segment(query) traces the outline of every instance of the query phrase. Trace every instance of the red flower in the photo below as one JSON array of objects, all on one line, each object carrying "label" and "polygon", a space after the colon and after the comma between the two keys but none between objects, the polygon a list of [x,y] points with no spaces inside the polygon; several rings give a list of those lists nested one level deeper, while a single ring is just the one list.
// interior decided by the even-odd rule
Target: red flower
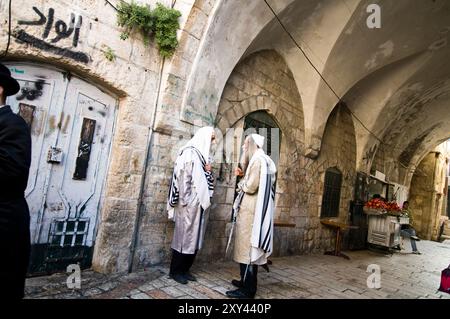
[{"label": "red flower", "polygon": [[382,209],[386,210],[387,208],[387,206],[385,202],[380,199],[376,198],[378,199],[373,199],[368,202],[367,202],[365,206],[368,208],[377,209]]}]

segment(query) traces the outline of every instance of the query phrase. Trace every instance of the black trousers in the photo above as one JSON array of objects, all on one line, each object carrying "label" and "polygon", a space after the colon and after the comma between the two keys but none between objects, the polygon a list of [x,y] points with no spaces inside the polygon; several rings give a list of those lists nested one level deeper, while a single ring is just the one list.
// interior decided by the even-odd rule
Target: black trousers
[{"label": "black trousers", "polygon": [[240,265],[240,271],[241,281],[243,284],[243,288],[242,286],[241,290],[248,295],[253,297],[256,293],[257,289],[257,281],[258,265],[257,265],[238,264]]},{"label": "black trousers", "polygon": [[172,249],[172,258],[170,268],[170,275],[184,274],[188,272],[192,266],[197,253],[193,254],[184,254]]},{"label": "black trousers", "polygon": [[[11,201],[7,204],[0,202],[0,252],[1,256],[0,261],[0,299],[20,299],[24,297],[25,280],[30,256],[30,242],[29,219],[28,207],[24,199],[15,202]],[[9,205],[9,208],[17,208],[13,211],[8,211],[5,207]]]}]

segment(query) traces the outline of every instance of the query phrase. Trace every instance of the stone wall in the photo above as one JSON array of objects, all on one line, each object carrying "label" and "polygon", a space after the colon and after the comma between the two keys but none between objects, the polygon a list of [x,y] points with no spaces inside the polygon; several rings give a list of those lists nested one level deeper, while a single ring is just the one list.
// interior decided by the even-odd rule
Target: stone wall
[{"label": "stone wall", "polygon": [[320,224],[320,217],[325,175],[326,169],[336,167],[342,174],[342,186],[341,191],[339,215],[338,219],[344,222],[349,222],[349,215],[350,201],[353,200],[354,188],[356,177],[356,144],[355,133],[352,115],[344,105],[337,105],[328,119],[322,143],[322,147],[318,158],[309,165],[305,166],[307,177],[305,186],[302,191],[305,194],[309,193],[309,198],[306,204],[311,229],[308,231],[313,234],[308,236],[308,239],[312,238],[313,240],[308,242],[309,249],[313,248],[314,251],[333,249],[335,234],[324,226]]},{"label": "stone wall", "polygon": [[[345,106],[336,107],[328,122],[323,139],[321,152],[315,161],[304,156],[304,120],[301,101],[292,75],[282,58],[273,51],[262,51],[251,56],[239,64],[233,72],[224,90],[217,117],[218,125],[222,130],[227,127],[242,127],[243,123],[237,121],[253,111],[264,110],[273,116],[282,131],[280,160],[278,174],[275,221],[291,224],[295,224],[295,228],[274,227],[274,255],[302,254],[329,249],[333,244],[334,235],[320,225],[320,213],[325,172],[327,168],[337,167],[343,174],[339,219],[346,220],[349,207],[349,202],[352,198],[356,163],[356,143],[352,118]],[[219,187],[218,205],[212,213],[225,218],[221,222],[226,226],[220,226],[220,237],[213,231],[209,256],[215,253],[219,242],[221,248],[225,246],[225,239],[227,232],[235,181],[232,175],[234,167],[225,167],[224,181]],[[217,253],[218,257],[222,256],[223,249]]]},{"label": "stone wall", "polygon": [[[182,17],[181,28],[178,35],[179,39],[179,44],[169,64],[163,69],[160,89],[161,95],[157,102],[157,111],[155,115],[154,131],[151,138],[146,171],[146,177],[144,182],[142,204],[139,208],[139,215],[137,223],[136,246],[133,254],[133,268],[162,263],[170,258],[170,244],[173,233],[174,223],[168,222],[166,208],[169,183],[172,173],[175,153],[194,132],[196,126],[180,121],[180,110],[189,75],[195,61],[196,53],[201,44],[202,36],[208,25],[216,0],[183,0],[175,2],[175,8],[185,13],[190,13]],[[198,118],[197,126],[202,126],[208,122]]]},{"label": "stone wall", "polygon": [[[115,9],[104,1],[84,0],[58,0],[46,1],[18,0],[12,2],[12,31],[11,44],[6,61],[24,61],[50,67],[57,67],[64,71],[69,71],[88,81],[109,91],[118,98],[118,108],[115,132],[112,143],[111,159],[103,197],[99,231],[97,237],[93,263],[94,269],[104,272],[127,271],[135,227],[149,136],[161,76],[162,60],[155,45],[144,45],[142,36],[138,33],[133,33],[127,41],[120,40],[121,29],[117,26]],[[0,40],[2,53],[7,41],[8,1],[0,1]],[[182,12],[182,26],[188,26],[193,1],[184,0],[175,2],[175,7]],[[56,24],[61,28],[64,22],[69,29],[71,13],[75,18],[75,27],[70,36],[58,36]],[[173,1],[167,0],[161,1],[148,0],[139,2],[154,6],[158,1],[170,6]],[[111,49],[115,58],[111,61],[107,59],[106,54]],[[211,1],[196,1],[208,7]],[[183,51],[188,52],[188,48],[181,43]],[[109,1],[115,5],[119,1]]]},{"label": "stone wall", "polygon": [[[174,153],[198,126],[214,123],[223,133],[228,128],[243,128],[245,115],[257,111],[265,111],[273,117],[282,131],[276,200],[276,221],[295,225],[294,228],[275,228],[274,255],[302,254],[332,248],[334,235],[319,223],[325,170],[336,166],[343,174],[339,219],[347,220],[349,202],[352,198],[355,177],[356,143],[352,116],[344,105],[337,106],[328,118],[324,136],[313,136],[321,142],[321,151],[315,159],[305,157],[305,113],[301,94],[315,95],[316,74],[301,72],[303,68],[297,68],[296,79],[303,86],[298,88],[293,75],[282,57],[274,51],[262,51],[252,54],[237,65],[228,80],[222,94],[217,114],[210,113],[217,105],[195,105],[200,116],[190,123],[180,120],[181,107],[185,102],[188,85],[202,48],[208,51],[210,43],[202,47],[203,36],[210,26],[218,23],[213,14],[219,0],[164,0],[165,5],[173,4],[183,14],[179,34],[180,44],[171,60],[162,61],[154,45],[144,46],[141,35],[133,34],[126,42],[119,39],[121,30],[116,26],[116,11],[104,1],[83,0],[33,1],[18,0],[13,2],[13,23],[14,35],[9,54],[10,59],[32,61],[57,66],[64,70],[68,70],[114,93],[119,99],[118,114],[110,164],[102,208],[100,225],[94,257],[94,269],[104,272],[124,271],[128,269],[131,259],[135,268],[156,264],[170,260],[170,246],[174,224],[167,221],[166,204],[168,185],[173,167]],[[205,260],[223,258],[229,227],[230,212],[234,194],[233,165],[214,164],[216,176],[220,174],[210,215],[205,246],[198,258]],[[50,9],[54,10],[55,20],[67,20],[71,13],[83,17],[78,42],[71,37],[52,42],[56,35],[54,25],[50,30],[49,36],[45,37],[46,24],[38,25],[19,24],[18,20],[37,21],[40,17],[36,10],[47,16]],[[309,116],[308,125],[323,127],[322,119],[328,116],[323,110],[326,105],[315,105],[310,98],[308,108],[321,120],[314,123],[315,116]],[[3,1],[0,5],[0,42],[6,43],[7,2]],[[110,49],[114,51],[115,59],[110,62],[104,54]],[[237,150],[235,159],[239,158],[240,136],[236,136]],[[220,96],[221,88],[204,93]],[[218,63],[218,72],[229,72]],[[380,151],[376,163],[384,161]],[[268,11],[262,22],[272,18]],[[138,1],[154,5],[157,1]]]},{"label": "stone wall", "polygon": [[[301,100],[291,72],[282,58],[275,51],[263,51],[252,55],[239,64],[233,72],[225,87],[219,108],[216,120],[220,129],[225,133],[227,128],[243,128],[245,116],[256,111],[265,111],[273,117],[281,131],[280,153],[277,178],[275,222],[298,224],[301,220],[302,213],[299,202],[300,184],[296,183],[295,178],[300,178],[301,173],[295,165],[290,165],[300,160],[303,147],[304,135],[304,120]],[[240,134],[236,140],[235,153],[230,155],[234,160],[234,164],[223,165],[223,181],[218,184],[218,191],[215,197],[218,205],[211,211],[213,219],[220,232],[211,231],[211,239],[206,247],[205,256],[212,255],[222,258],[228,233],[231,210],[236,182],[233,172],[240,155],[242,142]],[[295,253],[295,243],[287,241],[301,236],[300,228],[274,228],[274,255]],[[218,251],[217,243],[220,243]]]},{"label": "stone wall", "polygon": [[422,161],[415,172],[411,182],[410,199],[410,208],[414,221],[413,226],[418,233],[419,237],[430,240],[437,240],[439,235],[440,221],[441,215],[445,215],[444,209],[447,198],[447,193],[445,189],[446,183],[447,157],[445,153],[441,149],[437,149],[437,151],[429,153]]},{"label": "stone wall", "polygon": [[[282,131],[276,195],[276,221],[291,224],[296,224],[294,228],[275,227],[274,256],[307,253],[332,248],[334,235],[320,224],[320,212],[325,172],[327,168],[336,167],[343,173],[343,185],[341,195],[340,218],[346,221],[349,202],[352,198],[356,162],[356,150],[354,130],[351,116],[345,106],[336,107],[328,122],[321,152],[316,161],[303,156],[304,124],[302,105],[292,74],[282,58],[275,51],[262,51],[252,55],[240,63],[233,72],[224,90],[216,120],[217,126],[225,135],[228,128],[243,128],[245,115],[257,111],[265,111],[272,116]],[[167,221],[166,206],[168,185],[172,171],[173,153],[181,144],[180,136],[189,138],[189,132],[181,131],[167,136],[156,132],[152,141],[152,147],[144,193],[145,200],[139,227],[139,239],[134,261],[135,267],[144,267],[168,261],[170,257],[170,243],[172,239],[174,223]],[[232,173],[240,156],[241,134],[237,132],[234,152],[228,153],[229,157],[234,159],[234,164],[227,163],[214,165],[217,182],[208,224],[204,248],[199,253],[198,260],[215,260],[224,258],[225,247],[230,226],[231,207],[234,196],[235,178]]]},{"label": "stone wall", "polygon": [[[179,45],[172,58],[170,63],[164,71],[162,77],[161,97],[158,102],[158,110],[155,121],[155,129],[165,134],[171,134],[173,130],[189,131],[193,129],[192,125],[180,120],[181,107],[191,71],[194,66],[197,54],[200,48],[203,35],[211,24],[211,17],[215,5],[219,0],[177,0],[174,6],[183,12],[191,12],[184,19],[181,30],[179,30]],[[212,124],[214,118],[198,117],[193,123],[198,126]],[[207,113],[207,106],[202,104],[202,112]]]}]

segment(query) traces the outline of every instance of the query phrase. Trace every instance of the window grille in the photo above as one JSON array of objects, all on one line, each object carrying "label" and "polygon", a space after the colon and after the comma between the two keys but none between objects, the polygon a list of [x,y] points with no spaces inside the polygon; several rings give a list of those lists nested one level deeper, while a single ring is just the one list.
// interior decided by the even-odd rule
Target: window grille
[{"label": "window grille", "polygon": [[[244,138],[248,135],[255,132],[265,137],[264,150],[267,155],[272,156],[274,150],[272,150],[272,138],[280,138],[279,135],[281,134],[273,134],[275,133],[272,129],[279,129],[277,124],[267,112],[263,111],[257,111],[246,116],[245,120],[244,129],[246,136]],[[281,145],[281,141],[278,141],[278,145]],[[254,130],[254,132],[251,131]]]},{"label": "window grille", "polygon": [[339,216],[340,198],[342,182],[342,173],[338,169],[334,168],[329,168],[326,172],[325,177],[325,181],[323,197],[322,201],[321,214],[321,218],[333,218]]},{"label": "window grille", "polygon": [[88,232],[89,224],[89,218],[76,218],[72,219],[54,219],[51,226],[50,233],[49,243],[53,246],[68,247],[81,246],[85,245]]}]

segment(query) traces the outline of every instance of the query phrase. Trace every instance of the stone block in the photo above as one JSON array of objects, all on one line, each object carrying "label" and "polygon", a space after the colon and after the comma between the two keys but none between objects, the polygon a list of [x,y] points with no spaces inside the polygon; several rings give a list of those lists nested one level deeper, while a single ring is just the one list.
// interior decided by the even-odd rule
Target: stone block
[{"label": "stone block", "polygon": [[130,173],[134,174],[138,174],[142,173],[144,169],[145,159],[145,152],[140,150],[134,150],[136,151],[132,151],[130,160],[131,162],[131,168]]},{"label": "stone block", "polygon": [[184,30],[199,40],[202,38],[203,33],[208,21],[208,17],[203,11],[198,8],[194,6],[191,11],[188,19],[185,25]]},{"label": "stone block", "polygon": [[181,53],[182,53],[183,58],[192,63],[194,63],[195,57],[196,56],[200,40],[195,37],[187,32],[183,31],[182,31],[177,51]]}]

